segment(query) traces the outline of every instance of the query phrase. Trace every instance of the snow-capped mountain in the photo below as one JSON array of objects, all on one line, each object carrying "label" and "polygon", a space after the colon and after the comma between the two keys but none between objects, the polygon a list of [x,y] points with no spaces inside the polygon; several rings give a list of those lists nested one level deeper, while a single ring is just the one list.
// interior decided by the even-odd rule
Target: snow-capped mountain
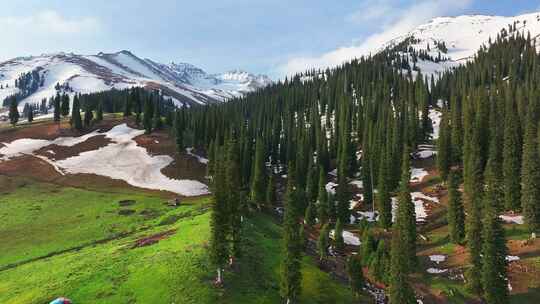
[{"label": "snow-capped mountain", "polygon": [[221,74],[207,74],[204,70],[187,63],[177,63],[163,64],[147,59],[141,59],[128,51],[114,53],[100,53],[96,55],[81,55],[70,53],[59,53],[36,56],[16,58],[0,63],[0,102],[8,96],[23,92],[14,84],[21,75],[28,73],[39,74],[39,81],[30,89],[26,91],[24,99],[18,104],[22,106],[27,103],[37,103],[56,94],[58,84],[62,87],[68,87],[74,92],[86,93],[140,86],[161,89],[163,93],[171,97],[178,105],[183,104],[190,105],[220,102],[266,86],[272,82],[267,76],[250,74],[242,71],[234,71]]},{"label": "snow-capped mountain", "polygon": [[[424,74],[436,74],[444,70],[466,62],[473,59],[478,50],[484,45],[488,45],[490,38],[493,42],[500,34],[512,35],[517,32],[527,35],[529,32],[536,43],[540,46],[540,12],[510,17],[474,15],[467,15],[455,17],[442,17],[436,18],[425,24],[419,26],[405,35],[393,39],[383,46],[379,51],[393,48],[405,43],[407,49],[411,48],[418,52],[423,51],[433,58],[439,58],[440,52],[442,60],[421,59],[415,64]],[[411,53],[405,50],[404,54]]]}]

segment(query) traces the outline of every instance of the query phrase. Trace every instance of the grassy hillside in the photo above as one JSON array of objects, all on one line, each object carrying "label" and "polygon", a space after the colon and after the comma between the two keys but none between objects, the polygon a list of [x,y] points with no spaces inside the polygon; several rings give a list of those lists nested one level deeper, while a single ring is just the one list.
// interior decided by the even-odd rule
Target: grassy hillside
[{"label": "grassy hillside", "polygon": [[[164,205],[165,199],[157,195],[133,190],[114,188],[95,191],[61,186],[18,177],[0,176],[0,242],[2,249],[0,260],[0,303],[45,303],[59,296],[66,296],[78,303],[276,303],[280,302],[278,281],[281,228],[268,216],[252,214],[247,221],[245,228],[245,252],[236,271],[226,273],[224,289],[217,289],[212,286],[213,272],[210,268],[207,253],[209,230],[208,197],[184,201],[182,206],[175,208]],[[304,259],[303,303],[327,303],[331,298],[333,303],[352,303],[347,287],[331,279],[329,275],[320,271],[309,257]],[[371,301],[367,297],[362,303]],[[135,201],[119,203],[125,200]]]}]

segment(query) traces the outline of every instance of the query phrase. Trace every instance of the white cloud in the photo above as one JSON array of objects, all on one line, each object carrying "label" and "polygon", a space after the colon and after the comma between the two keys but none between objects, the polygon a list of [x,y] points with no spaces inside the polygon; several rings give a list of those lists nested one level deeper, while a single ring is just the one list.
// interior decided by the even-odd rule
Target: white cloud
[{"label": "white cloud", "polygon": [[52,34],[76,34],[92,32],[96,32],[100,30],[100,24],[98,20],[92,17],[72,18],[69,19],[61,15],[57,12],[53,10],[45,10],[29,16],[21,16],[15,17],[11,16],[5,17],[0,17],[0,25],[1,27],[10,31],[22,31],[23,33],[29,31],[39,31],[49,35]]},{"label": "white cloud", "polygon": [[393,4],[392,6],[392,0],[369,0],[362,3],[361,7],[356,11],[346,16],[345,20],[350,23],[354,24],[358,24],[362,25],[368,22],[372,23],[369,25],[374,25],[379,27],[384,25],[389,22],[394,21],[396,17],[399,17],[399,12]]},{"label": "white cloud", "polygon": [[[452,14],[457,12],[462,9],[467,8],[472,2],[472,0],[425,0],[419,1],[409,7],[403,8],[391,8],[392,4],[397,7],[396,0],[384,1],[377,2],[369,1],[368,5],[357,12],[350,15],[345,20],[349,22],[382,22],[382,24],[377,32],[368,36],[359,43],[354,44],[350,46],[341,47],[337,49],[318,56],[311,56],[291,58],[284,64],[278,67],[278,73],[283,76],[292,75],[299,72],[314,68],[325,68],[339,65],[348,60],[375,52],[391,39],[398,37],[407,33],[411,30],[435,17],[447,14]],[[382,6],[377,8],[378,3]]]},{"label": "white cloud", "polygon": [[0,50],[0,61],[19,56],[34,55],[45,53],[63,51],[74,51],[78,48],[84,47],[88,48],[94,45],[100,45],[97,42],[100,34],[102,34],[102,24],[99,19],[92,17],[76,17],[66,16],[54,10],[46,10],[19,16],[0,16],[0,26],[3,30],[1,35],[2,43]]}]

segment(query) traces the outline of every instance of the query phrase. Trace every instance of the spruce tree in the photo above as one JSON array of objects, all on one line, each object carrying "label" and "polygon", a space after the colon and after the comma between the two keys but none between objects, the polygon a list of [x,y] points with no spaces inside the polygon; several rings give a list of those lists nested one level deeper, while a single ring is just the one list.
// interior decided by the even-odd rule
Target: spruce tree
[{"label": "spruce tree", "polygon": [[461,103],[456,94],[452,94],[450,99],[451,111],[451,141],[451,146],[450,144],[452,164],[458,164],[462,161],[463,129],[462,122]]},{"label": "spruce tree", "polygon": [[523,146],[523,159],[521,177],[522,184],[521,201],[521,207],[523,211],[524,220],[530,232],[535,232],[540,226],[540,158],[538,138],[538,123],[536,109],[535,110],[536,103],[532,100],[527,116],[526,128]]},{"label": "spruce tree", "polygon": [[[280,295],[290,304],[297,302],[301,292],[301,283],[302,279],[301,268],[302,246],[302,241],[299,234],[300,228],[298,214],[298,206],[301,202],[297,202],[298,194],[297,196],[296,182],[291,170],[289,174],[288,182],[285,200],[285,212],[283,222],[283,241],[282,260],[280,270]],[[289,164],[290,169],[295,167]]]},{"label": "spruce tree", "polygon": [[338,218],[336,224],[335,223],[334,236],[334,247],[337,253],[338,252],[343,252],[345,245],[343,235],[343,225],[341,219]]},{"label": "spruce tree", "polygon": [[[493,206],[493,202],[486,201],[484,213],[483,228],[482,232],[483,236],[482,255],[482,271],[481,275],[484,298],[487,304],[504,304],[509,303],[507,270],[506,256],[508,251],[501,221],[496,210]],[[487,199],[492,195],[486,195]]]},{"label": "spruce tree", "polygon": [[381,168],[379,169],[378,188],[378,192],[376,196],[377,200],[377,209],[379,213],[379,224],[382,228],[387,229],[391,226],[392,220],[392,213],[391,198],[389,186],[389,181],[388,174],[389,176],[388,160],[384,157],[381,161]]},{"label": "spruce tree", "polygon": [[153,110],[152,103],[150,98],[145,99],[144,109],[143,120],[143,124],[145,131],[146,134],[150,134],[152,131],[152,120]]},{"label": "spruce tree", "polygon": [[371,261],[369,267],[370,272],[376,281],[385,282],[387,277],[388,277],[389,271],[387,271],[387,266],[388,268],[390,262],[390,258],[386,249],[385,240],[380,240],[377,245],[377,248]]},{"label": "spruce tree", "polygon": [[329,208],[328,193],[326,189],[326,175],[323,167],[321,167],[319,177],[319,188],[317,200],[317,211],[319,222],[323,224],[327,223],[329,219]]},{"label": "spruce tree", "polygon": [[406,243],[407,234],[400,224],[401,221],[398,214],[398,221],[393,229],[391,246],[390,269],[389,304],[413,304],[417,302],[414,294],[414,291],[409,282],[410,262],[406,254],[409,250],[407,241]]},{"label": "spruce tree", "polygon": [[64,117],[66,117],[69,113],[70,108],[69,103],[70,100],[69,95],[65,94],[63,94],[61,98],[61,115]]},{"label": "spruce tree", "polygon": [[80,111],[80,103],[78,95],[75,95],[73,101],[72,112],[71,117],[72,123],[72,127],[79,131],[82,131],[83,127]]},{"label": "spruce tree", "polygon": [[338,185],[336,191],[337,204],[336,207],[336,215],[338,220],[341,220],[342,223],[345,223],[349,221],[350,213],[349,209],[351,196],[349,191],[348,186],[347,180],[343,172],[338,176]]},{"label": "spruce tree", "polygon": [[445,181],[447,180],[450,167],[451,163],[451,149],[450,145],[451,143],[450,130],[448,122],[448,112],[444,108],[440,125],[440,132],[439,137],[437,141],[437,165],[441,178]]},{"label": "spruce tree", "polygon": [[88,128],[91,126],[93,118],[93,114],[92,110],[88,104],[86,107],[86,109],[84,115],[84,127]]},{"label": "spruce tree", "polygon": [[317,249],[320,262],[321,261],[327,260],[326,259],[328,255],[329,239],[330,225],[327,223],[322,226],[322,227],[319,232],[319,236],[317,242]]},{"label": "spruce tree", "polygon": [[163,127],[163,123],[161,114],[159,98],[158,99],[154,105],[153,115],[152,122],[152,126],[153,130],[161,130]]},{"label": "spruce tree", "polygon": [[103,101],[101,99],[97,102],[96,117],[96,121],[98,121],[98,122],[103,120]]},{"label": "spruce tree", "polygon": [[504,126],[503,166],[504,188],[504,198],[506,210],[519,210],[520,206],[520,200],[521,186],[520,175],[521,136],[519,121],[519,119],[515,110],[515,105],[513,100],[506,100],[506,102]]},{"label": "spruce tree", "polygon": [[449,233],[450,239],[453,243],[458,244],[462,242],[465,235],[464,219],[465,217],[464,211],[464,207],[462,201],[461,194],[458,189],[459,185],[458,177],[455,172],[451,172],[449,176],[448,195],[448,208],[447,219],[449,227]]},{"label": "spruce tree", "polygon": [[362,265],[358,256],[349,256],[347,260],[347,272],[348,274],[350,287],[354,297],[358,299],[360,292],[361,292],[365,282],[362,269]]},{"label": "spruce tree", "polygon": [[315,225],[315,220],[316,216],[314,204],[311,202],[309,202],[305,212],[304,219],[305,224],[311,227],[311,226]]},{"label": "spruce tree", "polygon": [[123,113],[123,117],[126,118],[132,115],[131,102],[130,98],[127,95],[124,99]]},{"label": "spruce tree", "polygon": [[276,184],[274,174],[269,174],[269,176],[266,191],[266,197],[265,201],[268,207],[269,206],[273,206],[277,203],[276,190]]},{"label": "spruce tree", "polygon": [[176,148],[178,152],[183,152],[184,150],[184,137],[183,139],[184,131],[184,125],[182,117],[182,114],[179,109],[174,112],[174,121],[173,125],[174,133],[175,138]]},{"label": "spruce tree", "polygon": [[11,99],[9,110],[9,115],[10,123],[14,126],[16,125],[19,119],[20,115],[18,109],[18,105],[17,100],[15,96],[14,95]]},{"label": "spruce tree", "polygon": [[217,271],[216,282],[218,284],[223,284],[223,271],[229,256],[229,248],[227,239],[229,220],[226,191],[225,186],[224,165],[218,161],[216,165],[216,172],[213,181],[213,195],[211,219],[210,222],[211,232],[209,244],[210,252],[210,259]]},{"label": "spruce tree", "polygon": [[30,106],[28,113],[28,117],[27,118],[28,122],[32,122],[34,117],[34,106]]},{"label": "spruce tree", "polygon": [[[254,161],[253,172],[253,179],[251,185],[251,198],[252,202],[256,204],[260,208],[265,200],[265,192],[267,184],[266,177],[266,155],[264,147],[264,142],[261,137],[257,139],[256,146],[255,157]],[[295,169],[293,168],[289,168],[289,174]]]},{"label": "spruce tree", "polygon": [[229,229],[231,244],[231,250],[230,259],[231,263],[237,258],[241,256],[241,242],[242,220],[242,207],[241,184],[239,150],[237,143],[235,139],[231,139],[227,145],[226,170],[226,176],[225,178],[226,186],[225,190],[227,195],[227,202],[230,228]]},{"label": "spruce tree", "polygon": [[61,98],[59,93],[57,92],[56,96],[53,100],[54,112],[54,120],[55,122],[59,122],[61,118],[60,100]]},{"label": "spruce tree", "polygon": [[416,218],[414,205],[411,197],[409,185],[410,175],[410,156],[409,151],[406,147],[404,150],[402,165],[402,172],[400,184],[400,189],[398,194],[397,203],[396,219],[394,229],[398,231],[401,239],[403,250],[401,253],[407,261],[408,271],[412,271],[415,267],[417,263],[416,254]]}]

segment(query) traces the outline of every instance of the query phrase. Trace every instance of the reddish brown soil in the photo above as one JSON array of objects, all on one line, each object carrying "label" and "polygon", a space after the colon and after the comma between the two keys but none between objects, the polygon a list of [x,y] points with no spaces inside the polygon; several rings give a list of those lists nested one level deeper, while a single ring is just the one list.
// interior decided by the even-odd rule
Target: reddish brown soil
[{"label": "reddish brown soil", "polygon": [[158,242],[171,236],[175,233],[176,233],[176,229],[166,231],[162,232],[152,235],[140,238],[137,240],[135,242],[132,246],[132,248],[136,248],[141,247],[152,245]]},{"label": "reddish brown soil", "polygon": [[198,161],[194,156],[187,155],[183,150],[181,154],[177,152],[176,146],[174,141],[166,131],[161,131],[157,132],[153,132],[152,134],[139,136],[135,140],[139,146],[145,147],[151,154],[156,155],[165,154],[173,157],[174,161],[166,167],[161,170],[163,174],[172,178],[181,179],[189,179],[198,180],[202,182],[206,182],[205,178],[206,166]]}]

